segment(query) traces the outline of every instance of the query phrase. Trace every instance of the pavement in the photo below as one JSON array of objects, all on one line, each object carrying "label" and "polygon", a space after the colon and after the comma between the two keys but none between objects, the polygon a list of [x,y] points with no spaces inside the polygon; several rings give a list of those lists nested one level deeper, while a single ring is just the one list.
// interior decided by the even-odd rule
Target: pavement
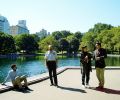
[{"label": "pavement", "polygon": [[33,84],[29,85],[29,88],[32,90],[26,91],[18,91],[11,89],[11,90],[0,94],[0,99],[3,100],[40,100],[77,100],[120,100],[120,80],[119,75],[120,77],[120,69],[109,69],[105,70],[105,87],[103,90],[97,89],[94,87],[98,86],[98,81],[96,77],[96,73],[95,70],[92,71],[90,77],[90,88],[82,88],[81,83],[81,76],[80,69],[78,68],[67,68],[64,72],[62,68],[62,73],[58,75],[59,87],[51,86],[50,87],[50,83],[49,79],[44,80],[40,82],[36,82],[36,84]]}]

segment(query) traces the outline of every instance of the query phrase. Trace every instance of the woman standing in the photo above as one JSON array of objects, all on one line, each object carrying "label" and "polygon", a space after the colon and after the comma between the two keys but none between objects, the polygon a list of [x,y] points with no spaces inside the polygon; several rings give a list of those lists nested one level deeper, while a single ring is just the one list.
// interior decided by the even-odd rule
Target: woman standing
[{"label": "woman standing", "polygon": [[[85,47],[82,47],[82,53],[81,54],[80,61],[82,64],[81,68],[82,78],[82,87],[84,88],[86,88],[84,87],[89,88],[90,72],[91,70],[92,72],[91,64],[91,60],[92,56],[91,55],[87,50],[87,46],[83,46]],[[86,77],[86,82],[85,80]]]}]

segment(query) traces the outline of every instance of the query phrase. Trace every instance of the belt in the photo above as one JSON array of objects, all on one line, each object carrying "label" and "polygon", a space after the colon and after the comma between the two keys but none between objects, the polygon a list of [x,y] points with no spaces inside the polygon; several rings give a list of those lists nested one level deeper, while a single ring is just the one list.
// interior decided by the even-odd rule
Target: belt
[{"label": "belt", "polygon": [[54,60],[46,60],[49,61],[56,61]]}]

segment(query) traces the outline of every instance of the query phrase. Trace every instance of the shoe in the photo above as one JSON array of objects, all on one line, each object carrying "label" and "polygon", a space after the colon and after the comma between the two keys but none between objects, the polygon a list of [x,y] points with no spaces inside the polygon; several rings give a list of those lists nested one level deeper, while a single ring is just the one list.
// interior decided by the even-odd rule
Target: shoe
[{"label": "shoe", "polygon": [[84,87],[89,88],[90,88],[90,85],[88,84]]},{"label": "shoe", "polygon": [[85,85],[82,85],[82,88],[85,89]]},{"label": "shoe", "polygon": [[56,87],[58,87],[58,84],[53,85]]},{"label": "shoe", "polygon": [[104,89],[104,86],[100,86],[100,89]]},{"label": "shoe", "polygon": [[53,86],[55,84],[50,84],[50,86]]},{"label": "shoe", "polygon": [[96,89],[100,89],[100,86],[97,86]]},{"label": "shoe", "polygon": [[25,89],[28,90],[32,90],[30,88],[26,86]]},{"label": "shoe", "polygon": [[97,87],[95,88],[97,89],[104,89],[104,86],[99,86]]}]

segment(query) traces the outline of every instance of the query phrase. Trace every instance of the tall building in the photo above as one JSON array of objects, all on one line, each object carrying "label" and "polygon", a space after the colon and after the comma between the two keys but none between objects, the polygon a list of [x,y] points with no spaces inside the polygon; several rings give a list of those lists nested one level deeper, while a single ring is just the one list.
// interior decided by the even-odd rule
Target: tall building
[{"label": "tall building", "polygon": [[8,21],[6,17],[0,15],[0,32],[8,33],[9,35],[10,31],[10,26]]},{"label": "tall building", "polygon": [[19,20],[18,22],[18,26],[22,27],[27,29],[26,22],[26,20]]},{"label": "tall building", "polygon": [[48,30],[43,29],[41,30],[39,31],[41,32],[36,32],[36,36],[37,35],[41,38],[47,37],[47,36],[51,33],[46,31]]},{"label": "tall building", "polygon": [[26,25],[26,20],[19,20],[18,23],[18,25],[12,26],[10,28],[10,32],[13,36],[14,35],[25,33],[29,33],[29,31]]}]

